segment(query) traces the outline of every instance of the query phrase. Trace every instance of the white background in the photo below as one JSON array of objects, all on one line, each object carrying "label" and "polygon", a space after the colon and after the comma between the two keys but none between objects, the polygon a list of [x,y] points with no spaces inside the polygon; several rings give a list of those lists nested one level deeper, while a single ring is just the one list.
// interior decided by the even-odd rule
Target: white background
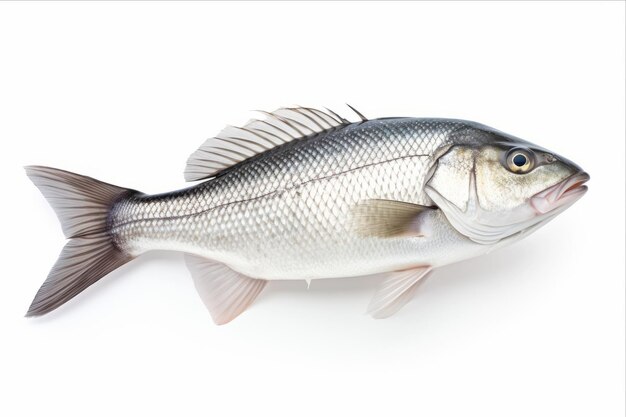
[{"label": "white background", "polygon": [[[624,142],[625,86],[624,3],[379,4],[375,3],[262,4],[138,3],[0,4],[0,172],[2,179],[2,270],[0,282],[0,414],[6,416],[216,415],[327,416],[622,416],[624,412]],[[167,191],[185,186],[182,173],[187,156],[205,139],[226,125],[245,122],[254,109],[271,109],[288,104],[327,105],[346,113],[343,102],[353,104],[368,116],[432,116],[464,118],[479,121],[539,144],[578,162],[592,175],[588,194],[560,217],[529,238],[497,253],[438,270],[421,288],[415,299],[396,316],[377,322],[363,313],[377,283],[372,279],[314,282],[307,292],[305,282],[271,283],[252,308],[228,326],[215,327],[196,293],[180,254],[153,253],[116,271],[52,314],[36,320],[22,317],[65,242],[54,214],[23,172],[22,165],[39,164],[59,167],[146,192]]]}]

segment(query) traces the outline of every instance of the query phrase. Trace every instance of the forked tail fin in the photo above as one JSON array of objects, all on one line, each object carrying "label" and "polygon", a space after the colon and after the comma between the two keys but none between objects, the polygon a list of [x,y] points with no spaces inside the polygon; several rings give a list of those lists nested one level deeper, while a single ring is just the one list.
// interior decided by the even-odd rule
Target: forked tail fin
[{"label": "forked tail fin", "polygon": [[47,278],[38,291],[26,315],[27,317],[46,314],[65,303],[104,276],[133,258],[116,246],[108,230],[107,222],[111,208],[116,202],[138,192],[105,183],[92,178],[57,169],[40,166],[25,166],[27,175],[39,189],[54,209],[60,221],[64,233],[70,240],[65,246]]}]

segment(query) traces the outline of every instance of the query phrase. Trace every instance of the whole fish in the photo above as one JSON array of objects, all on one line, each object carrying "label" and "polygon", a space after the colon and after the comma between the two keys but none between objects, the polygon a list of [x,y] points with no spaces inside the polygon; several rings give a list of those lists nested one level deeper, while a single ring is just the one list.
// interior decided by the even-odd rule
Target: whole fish
[{"label": "whole fish", "polygon": [[153,196],[54,168],[29,166],[25,171],[56,211],[68,242],[33,301],[26,316],[38,316],[52,311],[116,268],[151,250],[183,251],[199,294],[217,325],[227,323],[244,311],[271,280],[308,280],[381,274],[381,284],[367,311],[378,319],[393,314],[411,299],[419,281],[437,267],[480,255],[524,237],[572,205],[586,192],[589,175],[572,162],[541,147],[486,126],[465,120],[425,118],[385,118],[369,120],[355,110],[362,120],[353,123],[333,112],[303,107],[281,108],[241,127],[228,127],[206,142],[189,157],[185,172],[186,181],[204,181],[185,189]]}]

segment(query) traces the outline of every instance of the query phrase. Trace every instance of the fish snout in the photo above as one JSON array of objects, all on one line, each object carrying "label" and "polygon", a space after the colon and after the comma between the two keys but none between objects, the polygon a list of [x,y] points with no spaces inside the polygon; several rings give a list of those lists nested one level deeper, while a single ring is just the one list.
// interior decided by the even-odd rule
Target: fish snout
[{"label": "fish snout", "polygon": [[530,201],[531,205],[535,209],[536,214],[541,215],[549,212],[563,206],[572,204],[583,196],[589,188],[584,184],[590,179],[590,175],[583,171],[571,176],[551,187],[533,196]]}]

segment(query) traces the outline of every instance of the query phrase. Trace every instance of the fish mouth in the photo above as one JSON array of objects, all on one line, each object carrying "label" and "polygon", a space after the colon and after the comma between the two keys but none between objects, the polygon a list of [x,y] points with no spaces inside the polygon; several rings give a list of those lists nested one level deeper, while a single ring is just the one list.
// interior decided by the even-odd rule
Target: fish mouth
[{"label": "fish mouth", "polygon": [[587,192],[588,188],[585,184],[590,178],[589,174],[582,172],[571,176],[557,184],[533,196],[530,201],[531,205],[538,215],[544,214],[563,206],[572,204],[583,196]]}]

